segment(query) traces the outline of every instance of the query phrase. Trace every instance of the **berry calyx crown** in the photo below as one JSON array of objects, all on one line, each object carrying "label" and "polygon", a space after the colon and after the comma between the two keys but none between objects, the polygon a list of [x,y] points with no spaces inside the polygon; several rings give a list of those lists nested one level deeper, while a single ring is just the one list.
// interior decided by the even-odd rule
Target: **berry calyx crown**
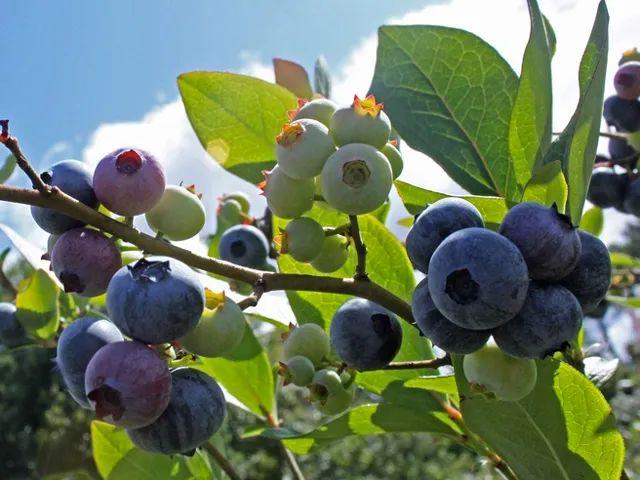
[{"label": "berry calyx crown", "polygon": [[127,149],[118,154],[115,161],[116,168],[118,172],[125,174],[132,174],[137,172],[142,166],[143,161],[142,157],[136,150],[132,149]]},{"label": "berry calyx crown", "polygon": [[287,115],[290,121],[293,121],[299,112],[302,107],[308,103],[308,100],[300,98],[298,98],[297,103],[297,108],[295,109],[291,109],[287,111]]},{"label": "berry calyx crown", "polygon": [[294,144],[303,133],[304,133],[305,129],[303,125],[299,123],[288,123],[283,125],[282,130],[276,137],[276,142],[280,145],[284,147],[290,146]]},{"label": "berry calyx crown", "polygon": [[376,99],[374,95],[369,95],[363,99],[361,99],[356,95],[354,95],[354,100],[352,106],[356,113],[360,115],[365,116],[378,117],[380,113],[383,109],[383,103],[376,103]]}]

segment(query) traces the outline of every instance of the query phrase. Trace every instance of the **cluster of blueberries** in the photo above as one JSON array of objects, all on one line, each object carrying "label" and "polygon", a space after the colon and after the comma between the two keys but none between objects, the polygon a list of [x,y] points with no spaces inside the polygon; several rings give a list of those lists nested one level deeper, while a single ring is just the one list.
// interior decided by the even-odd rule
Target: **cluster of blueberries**
[{"label": "cluster of blueberries", "polygon": [[[278,217],[291,220],[275,239],[282,254],[288,254],[297,261],[310,263],[316,270],[325,273],[334,272],[343,266],[348,257],[349,239],[340,233],[326,229],[316,221],[303,215],[312,208],[319,195],[329,206],[342,213],[356,215],[372,212],[386,201],[394,179],[401,173],[403,166],[402,158],[394,143],[390,142],[391,123],[372,95],[362,100],[356,96],[351,107],[341,108],[328,99],[320,98],[308,102],[300,100],[298,110],[289,112],[291,121],[284,125],[276,140],[277,166],[265,174],[265,181],[260,184],[271,212]],[[226,231],[220,242],[220,258],[237,264],[257,268],[263,266],[269,244],[259,231],[247,225],[240,225]],[[235,205],[228,208],[230,215],[238,215]]]},{"label": "cluster of blueberries", "polygon": [[625,52],[620,62],[620,66],[614,77],[614,86],[617,94],[607,98],[604,104],[603,115],[609,127],[627,138],[617,136],[609,139],[608,148],[609,156],[597,155],[587,197],[591,203],[601,208],[614,208],[619,211],[640,217],[640,181],[637,177],[636,169],[640,147],[640,53],[636,49]]},{"label": "cluster of blueberries", "polygon": [[522,359],[543,358],[562,348],[575,338],[581,326],[583,315],[595,309],[605,296],[610,285],[611,265],[607,248],[597,237],[573,227],[568,217],[558,212],[557,208],[527,202],[516,205],[506,214],[497,233],[485,228],[481,214],[471,203],[459,198],[445,198],[430,205],[417,218],[406,239],[406,249],[414,267],[427,275],[418,285],[413,295],[412,310],[421,332],[440,348],[451,353],[470,354],[482,348],[491,336],[499,348],[511,357]]}]

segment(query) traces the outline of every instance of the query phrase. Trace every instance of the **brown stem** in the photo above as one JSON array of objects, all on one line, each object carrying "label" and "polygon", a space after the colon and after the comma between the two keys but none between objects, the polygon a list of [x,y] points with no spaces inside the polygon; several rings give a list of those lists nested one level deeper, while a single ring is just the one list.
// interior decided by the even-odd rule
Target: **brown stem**
[{"label": "brown stem", "polygon": [[451,365],[451,359],[449,355],[445,355],[444,357],[427,360],[415,361],[392,362],[383,369],[388,370],[393,370],[416,369],[435,369],[447,365]]},{"label": "brown stem", "polygon": [[233,465],[229,461],[216,447],[209,442],[202,445],[202,447],[214,460],[229,477],[230,479],[235,480],[242,480],[242,478],[235,469]]},{"label": "brown stem", "polygon": [[254,287],[253,293],[242,300],[238,302],[238,305],[242,311],[250,307],[253,307],[257,305],[261,297],[264,292],[264,288],[262,282],[258,281]]},{"label": "brown stem", "polygon": [[356,215],[349,215],[350,223],[350,235],[353,239],[357,254],[357,260],[356,273],[354,278],[358,280],[368,280],[368,276],[366,272],[366,262],[367,250],[366,246],[362,240],[357,217]]},{"label": "brown stem", "polygon": [[9,120],[0,120],[0,143],[3,143],[8,150],[13,154],[16,159],[16,165],[24,171],[31,181],[34,188],[41,192],[45,196],[51,194],[52,188],[44,182],[38,174],[32,167],[21,150],[17,138],[10,135],[9,130]]}]

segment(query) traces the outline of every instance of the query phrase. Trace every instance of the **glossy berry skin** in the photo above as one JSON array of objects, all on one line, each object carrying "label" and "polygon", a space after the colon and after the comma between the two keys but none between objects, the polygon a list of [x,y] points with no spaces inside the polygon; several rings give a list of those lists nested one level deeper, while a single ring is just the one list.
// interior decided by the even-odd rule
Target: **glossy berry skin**
[{"label": "glossy berry skin", "polygon": [[299,107],[292,120],[309,119],[313,119],[323,124],[328,128],[330,125],[331,118],[337,109],[337,105],[333,102],[325,98],[320,98],[305,103]]},{"label": "glossy berry skin", "polygon": [[57,345],[56,364],[73,399],[83,408],[92,409],[85,393],[85,372],[90,361],[96,352],[106,344],[124,341],[124,337],[113,323],[107,320],[93,317],[83,317],[77,319],[62,331],[59,337]]},{"label": "glossy berry skin", "polygon": [[390,164],[392,171],[392,175],[394,180],[399,177],[404,167],[403,159],[399,151],[395,146],[388,142],[380,151],[386,157]]},{"label": "glossy berry skin", "polygon": [[640,179],[637,179],[630,182],[626,191],[624,199],[623,206],[624,212],[632,214],[636,216],[640,216]]},{"label": "glossy berry skin", "polygon": [[595,236],[580,229],[579,234],[582,246],[581,254],[578,263],[571,273],[562,279],[560,283],[575,295],[581,306],[584,314],[589,313],[596,309],[606,295],[611,282],[612,267],[609,253],[605,244]]},{"label": "glossy berry skin", "polygon": [[100,202],[109,210],[119,215],[126,216],[133,216],[145,213],[151,209],[161,198],[165,187],[165,175],[161,165],[154,156],[144,150],[131,148],[120,148],[110,153],[100,160],[93,175],[93,187]]},{"label": "glossy berry skin", "polygon": [[171,395],[171,377],[166,362],[152,349],[140,343],[131,341],[107,343],[95,353],[87,365],[85,376],[85,392],[98,418],[121,428],[140,428],[151,424],[160,416],[169,403]]},{"label": "glossy berry skin", "polygon": [[329,338],[324,330],[319,325],[308,323],[297,327],[290,331],[284,343],[283,350],[285,361],[299,355],[303,356],[309,359],[315,366],[319,366],[322,362],[330,354],[330,347]]},{"label": "glossy berry skin", "polygon": [[13,348],[26,343],[26,331],[18,319],[16,313],[17,309],[13,304],[6,302],[2,302],[0,305],[0,344],[8,348]]},{"label": "glossy berry skin", "polygon": [[301,119],[285,125],[276,140],[276,154],[278,165],[286,175],[294,179],[301,179],[312,178],[320,174],[325,163],[329,157],[335,150],[335,146],[326,126],[318,121],[311,119]]},{"label": "glossy berry skin", "polygon": [[495,345],[489,344],[476,352],[465,356],[463,360],[463,371],[469,383],[474,387],[488,393],[492,393],[498,400],[507,401],[518,401],[525,397],[533,391],[537,381],[537,368],[534,360],[514,357],[505,354]]},{"label": "glossy berry skin", "polygon": [[99,231],[86,228],[76,228],[63,233],[56,242],[51,253],[51,267],[57,277],[63,285],[66,292],[73,292],[85,297],[93,297],[105,293],[112,277],[122,265],[122,260],[120,252],[113,242]]},{"label": "glossy berry skin", "polygon": [[626,100],[615,95],[605,99],[603,110],[603,115],[608,125],[615,127],[618,131],[625,132],[632,132],[640,130],[640,102],[636,100]]},{"label": "glossy berry skin", "polygon": [[614,87],[619,97],[628,100],[634,100],[640,97],[640,62],[636,61],[629,61],[631,62],[624,63],[617,71],[614,76]]},{"label": "glossy berry skin", "polygon": [[574,339],[582,324],[582,312],[579,302],[571,292],[561,285],[541,283],[532,281],[529,287],[528,295],[520,312],[510,321],[494,330],[493,335],[496,342],[503,351],[511,356],[525,358],[543,358],[561,349],[563,345]]},{"label": "glossy berry skin", "polygon": [[492,333],[488,330],[471,330],[460,327],[447,319],[435,307],[428,289],[428,279],[424,278],[417,286],[412,296],[412,311],[417,324],[421,332],[434,344],[449,353],[464,354],[471,353],[482,347],[487,341]]},{"label": "glossy berry skin", "polygon": [[319,254],[310,261],[311,266],[318,271],[324,273],[331,273],[336,271],[343,267],[348,258],[348,252],[347,248],[349,244],[345,236],[339,235],[326,236],[324,240]]},{"label": "glossy berry skin", "polygon": [[198,234],[205,224],[206,216],[204,205],[198,196],[188,189],[182,186],[171,185],[166,187],[161,198],[152,209],[147,212],[145,217],[148,224],[155,233],[161,232],[167,239],[175,241],[186,240]]},{"label": "glossy berry skin", "polygon": [[336,110],[331,118],[329,129],[336,145],[341,146],[353,143],[361,143],[368,144],[378,149],[382,149],[388,141],[391,130],[391,125],[388,117],[381,109],[376,115],[372,115],[361,113],[353,106]]},{"label": "glossy berry skin", "polygon": [[362,371],[379,369],[389,364],[399,351],[402,340],[402,329],[395,315],[386,309],[365,299],[356,298],[347,301],[337,310],[333,318],[330,329],[331,344],[340,358],[351,367]]},{"label": "glossy berry skin", "polygon": [[480,212],[470,203],[463,199],[451,197],[439,200],[428,206],[417,218],[406,238],[406,247],[407,253],[414,267],[426,274],[430,260],[437,247],[451,234],[461,229],[473,227],[483,227],[484,223]]},{"label": "glossy berry skin", "polygon": [[239,265],[252,268],[258,268],[263,265],[266,261],[269,250],[268,242],[262,231],[255,227],[250,225],[237,225],[230,228],[224,232],[220,239],[219,248],[220,259]]},{"label": "glossy berry skin", "polygon": [[219,430],[226,415],[226,405],[224,395],[218,384],[210,377],[204,373],[191,368],[181,368],[174,370],[171,374],[172,389],[169,405],[159,418],[150,425],[143,428],[131,429],[126,430],[128,435],[135,445],[144,450],[155,453],[170,454],[189,453],[207,441],[213,434]]},{"label": "glossy berry skin", "polygon": [[272,171],[265,173],[266,179],[262,187],[269,209],[277,216],[283,218],[295,218],[301,216],[313,207],[315,192],[315,183],[313,178],[298,180],[292,178],[288,176],[277,166]]},{"label": "glossy berry skin", "polygon": [[516,246],[503,236],[486,229],[473,227],[461,230],[452,234],[444,240],[434,253],[429,264],[428,287],[433,301],[438,310],[450,321],[463,328],[474,330],[485,330],[496,327],[508,321],[520,310],[525,299],[529,282],[527,266],[522,255]]},{"label": "glossy berry skin", "polygon": [[186,335],[198,322],[204,310],[204,288],[196,272],[180,261],[165,257],[148,257],[121,268],[112,278],[107,291],[107,306],[110,318],[124,334],[136,340],[149,344],[156,344],[170,342]]},{"label": "glossy berry skin", "polygon": [[192,353],[206,357],[219,357],[233,352],[240,344],[243,338],[246,326],[246,322],[243,312],[235,302],[226,296],[223,302],[214,309],[206,308],[197,325],[180,340],[181,345]]},{"label": "glossy berry skin", "polygon": [[517,205],[510,210],[504,218],[499,229],[499,233],[509,239],[518,247],[526,261],[531,278],[538,280],[555,281],[567,275],[575,266],[579,258],[581,245],[577,230],[571,224],[570,218],[558,212],[555,206],[549,207],[531,202],[526,202]]},{"label": "glossy berry skin", "polygon": [[296,260],[300,262],[308,262],[312,260],[320,254],[325,238],[325,234],[322,226],[314,220],[306,217],[302,217],[293,220],[287,224],[281,237],[281,253],[290,255]]},{"label": "glossy berry skin", "polygon": [[352,143],[342,147],[329,157],[322,171],[321,180],[322,195],[327,203],[338,211],[352,215],[358,215],[368,213],[378,208],[387,200],[392,184],[392,173],[390,164],[386,157],[372,146],[360,143]]},{"label": "glossy berry skin", "polygon": [[[94,209],[98,207],[98,201],[92,186],[91,172],[84,163],[74,160],[65,160],[52,166],[50,170],[41,174],[41,177],[46,184],[54,186],[80,202]],[[61,234],[73,228],[84,226],[84,222],[72,218],[56,211],[42,207],[32,206],[31,213],[38,226],[50,234]]]},{"label": "glossy berry skin", "polygon": [[587,195],[587,199],[596,206],[603,208],[608,208],[617,206],[623,203],[629,181],[626,175],[615,172],[613,168],[609,167],[598,167],[593,170]]},{"label": "glossy berry skin", "polygon": [[289,383],[302,387],[309,385],[313,379],[315,371],[315,366],[308,358],[301,355],[297,355],[288,359],[281,363],[281,372],[285,379],[285,385]]}]

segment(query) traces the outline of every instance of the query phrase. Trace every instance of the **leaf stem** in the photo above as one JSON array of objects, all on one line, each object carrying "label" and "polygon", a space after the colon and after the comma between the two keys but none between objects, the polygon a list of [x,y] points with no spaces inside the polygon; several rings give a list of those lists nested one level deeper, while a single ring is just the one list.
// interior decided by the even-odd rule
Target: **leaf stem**
[{"label": "leaf stem", "polygon": [[242,480],[242,478],[229,461],[214,445],[209,442],[207,442],[201,446],[214,460],[220,467],[229,477],[232,480]]}]

